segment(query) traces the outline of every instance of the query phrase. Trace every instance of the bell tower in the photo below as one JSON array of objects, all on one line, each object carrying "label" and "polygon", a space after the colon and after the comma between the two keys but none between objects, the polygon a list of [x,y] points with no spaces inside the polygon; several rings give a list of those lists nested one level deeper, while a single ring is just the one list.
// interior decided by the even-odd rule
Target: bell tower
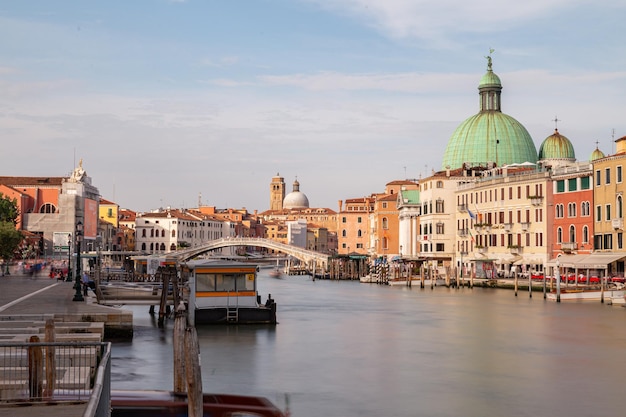
[{"label": "bell tower", "polygon": [[274,178],[273,176],[270,186],[270,210],[283,210],[283,201],[285,197],[285,185],[284,178],[277,174]]}]

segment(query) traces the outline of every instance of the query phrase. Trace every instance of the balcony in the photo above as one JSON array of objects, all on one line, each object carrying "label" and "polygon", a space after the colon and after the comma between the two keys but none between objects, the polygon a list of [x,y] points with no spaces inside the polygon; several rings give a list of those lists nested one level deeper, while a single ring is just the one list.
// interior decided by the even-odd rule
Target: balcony
[{"label": "balcony", "polygon": [[458,232],[458,236],[461,237],[466,237],[468,234],[468,229],[459,229]]},{"label": "balcony", "polygon": [[457,209],[459,212],[463,212],[467,211],[468,206],[466,205],[468,204],[458,204]]},{"label": "balcony", "polygon": [[487,253],[487,249],[489,248],[482,246],[477,246],[475,247],[477,252],[480,253],[484,254]]},{"label": "balcony", "polygon": [[513,226],[513,223],[503,223],[503,226],[506,232],[510,232]]},{"label": "balcony", "polygon": [[562,242],[561,245],[561,250],[566,253],[569,253],[573,251],[577,250],[577,243],[575,242]]},{"label": "balcony", "polygon": [[542,196],[531,196],[527,197],[531,200],[531,204],[534,206],[538,206],[542,205],[544,197]]},{"label": "balcony", "polygon": [[520,224],[522,231],[528,231],[528,230],[530,226],[530,222],[521,222]]},{"label": "balcony", "polygon": [[523,249],[521,246],[517,245],[509,245],[508,248],[511,254],[516,255],[522,254],[523,250]]},{"label": "balcony", "polygon": [[612,225],[613,229],[618,230],[624,229],[623,228],[623,219],[621,218],[614,218],[616,219],[612,219]]}]

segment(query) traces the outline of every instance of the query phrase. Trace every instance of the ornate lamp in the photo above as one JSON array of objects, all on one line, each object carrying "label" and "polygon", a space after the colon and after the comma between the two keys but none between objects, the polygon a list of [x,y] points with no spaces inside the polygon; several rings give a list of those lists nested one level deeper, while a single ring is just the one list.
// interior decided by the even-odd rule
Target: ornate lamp
[{"label": "ornate lamp", "polygon": [[76,250],[76,260],[75,283],[75,293],[72,301],[84,301],[84,298],[82,294],[81,277],[81,262],[80,258],[81,242],[83,234],[83,225],[80,220],[76,225],[76,240],[75,244]]}]

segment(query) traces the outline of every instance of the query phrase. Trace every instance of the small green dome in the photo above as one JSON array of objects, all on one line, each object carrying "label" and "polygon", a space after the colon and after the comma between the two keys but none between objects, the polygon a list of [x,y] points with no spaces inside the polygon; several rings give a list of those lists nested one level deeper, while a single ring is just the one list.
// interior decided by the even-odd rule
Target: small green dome
[{"label": "small green dome", "polygon": [[457,169],[462,167],[464,163],[474,166],[480,165],[485,166],[491,163],[501,166],[514,163],[537,162],[537,152],[533,140],[524,126],[512,117],[502,113],[500,104],[502,87],[500,79],[492,70],[491,57],[488,57],[488,69],[486,74],[482,77],[479,85],[480,107],[479,113],[467,119],[458,126],[448,142],[443,158],[443,168]]},{"label": "small green dome", "polygon": [[602,151],[601,152],[597,146],[596,148],[592,153],[589,159],[591,161],[592,161],[606,157],[605,156],[605,155]]},{"label": "small green dome", "polygon": [[573,146],[569,139],[558,132],[558,129],[555,129],[555,132],[544,140],[540,147],[538,155],[538,160],[557,159],[567,159],[575,161],[575,154]]},{"label": "small green dome", "polygon": [[489,70],[481,79],[479,85],[479,90],[481,87],[492,86],[501,86],[501,82],[500,79],[493,71]]}]

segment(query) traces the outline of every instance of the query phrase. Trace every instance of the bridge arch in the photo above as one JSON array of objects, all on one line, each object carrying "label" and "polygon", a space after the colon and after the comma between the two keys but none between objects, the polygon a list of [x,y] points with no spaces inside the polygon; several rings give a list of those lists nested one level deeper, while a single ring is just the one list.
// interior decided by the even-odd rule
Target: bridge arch
[{"label": "bridge arch", "polygon": [[168,253],[165,256],[169,258],[173,258],[178,262],[184,262],[205,253],[219,248],[241,246],[251,246],[262,247],[278,251],[294,257],[304,263],[309,271],[327,272],[329,268],[329,255],[324,254],[294,246],[285,244],[262,238],[254,238],[230,237],[209,241],[202,245],[191,248],[176,251]]}]

